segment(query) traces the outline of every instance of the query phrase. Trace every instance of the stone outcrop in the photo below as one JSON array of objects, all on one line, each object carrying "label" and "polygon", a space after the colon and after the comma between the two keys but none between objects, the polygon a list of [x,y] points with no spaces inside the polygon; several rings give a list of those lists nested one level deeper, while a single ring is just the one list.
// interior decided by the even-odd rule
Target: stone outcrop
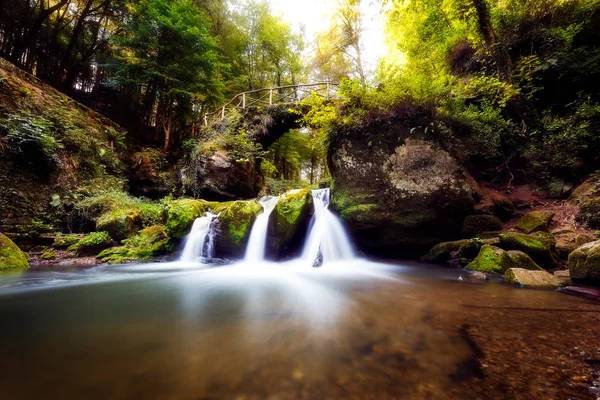
[{"label": "stone outcrop", "polygon": [[0,232],[0,270],[17,269],[25,269],[29,267],[29,262],[27,256],[7,237]]},{"label": "stone outcrop", "polygon": [[583,245],[571,253],[568,258],[570,274],[571,280],[576,281],[590,283],[597,285],[600,284],[600,241],[595,241]]},{"label": "stone outcrop", "polygon": [[267,249],[267,253],[277,258],[287,255],[300,249],[304,241],[307,231],[310,218],[314,211],[311,192],[308,188],[289,191],[280,196],[279,200],[269,218]]}]

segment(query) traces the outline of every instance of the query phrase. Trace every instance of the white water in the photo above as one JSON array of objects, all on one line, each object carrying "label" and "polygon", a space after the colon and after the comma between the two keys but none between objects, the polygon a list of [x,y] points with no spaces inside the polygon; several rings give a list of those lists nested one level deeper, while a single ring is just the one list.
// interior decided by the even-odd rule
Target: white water
[{"label": "white water", "polygon": [[312,190],[313,201],[315,209],[315,213],[311,222],[307,239],[302,254],[302,259],[312,265],[318,264],[319,252],[322,254],[322,262],[327,263],[344,260],[350,260],[356,258],[349,239],[340,221],[328,208],[330,201],[330,189]]},{"label": "white water", "polygon": [[263,213],[256,218],[251,231],[249,241],[246,250],[244,261],[259,262],[264,261],[266,245],[268,223],[269,217],[276,205],[280,197],[265,197],[259,201],[263,208]]},{"label": "white water", "polygon": [[186,239],[184,249],[180,258],[180,261],[187,262],[194,262],[213,258],[214,252],[215,223],[217,216],[207,211],[206,216],[196,219],[193,224],[192,228]]}]

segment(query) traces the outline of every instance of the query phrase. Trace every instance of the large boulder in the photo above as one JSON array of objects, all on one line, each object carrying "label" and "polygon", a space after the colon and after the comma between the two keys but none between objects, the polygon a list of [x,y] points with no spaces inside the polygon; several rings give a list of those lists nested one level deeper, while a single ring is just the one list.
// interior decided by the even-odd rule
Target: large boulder
[{"label": "large boulder", "polygon": [[421,257],[421,261],[426,262],[432,263],[443,264],[447,263],[451,258],[453,253],[458,252],[463,245],[470,241],[467,239],[463,239],[463,240],[444,242],[438,244],[431,248],[428,253]]},{"label": "large boulder", "polygon": [[522,232],[527,234],[539,231],[548,231],[548,228],[555,214],[553,211],[548,211],[542,210],[540,211],[535,211],[528,213],[522,217],[521,217],[516,226],[516,228]]},{"label": "large boulder", "polygon": [[499,247],[508,250],[518,250],[527,254],[538,265],[545,269],[555,268],[558,263],[558,255],[556,249],[556,241],[550,233],[538,232],[530,235],[519,233],[505,233],[499,235],[500,241]]},{"label": "large boulder", "polygon": [[543,270],[530,270],[522,268],[509,268],[504,275],[504,279],[506,282],[518,285],[522,287],[543,288],[554,289],[563,286],[567,286],[564,282],[555,276]]},{"label": "large boulder", "polygon": [[458,160],[435,139],[448,130],[447,126],[424,117],[410,119],[378,120],[368,125],[335,133],[330,148],[330,169],[333,177],[332,198],[332,208],[338,211],[350,230],[359,247],[369,252],[381,254],[397,255],[399,251],[423,252],[437,243],[459,238],[465,216],[472,214],[479,188],[477,184]]},{"label": "large boulder", "polygon": [[517,267],[521,269],[532,270],[544,270],[540,266],[535,263],[527,254],[521,251],[517,250],[509,250],[508,253],[514,263]]},{"label": "large boulder", "polygon": [[119,241],[135,235],[142,227],[141,211],[134,209],[128,210],[118,210],[114,212],[110,212],[103,215],[96,221],[96,230],[100,232],[108,232],[112,239]]},{"label": "large boulder", "polygon": [[202,216],[206,212],[208,211],[211,205],[209,202],[203,200],[189,199],[178,199],[170,202],[167,207],[167,217],[165,226],[166,232],[171,238],[178,240],[182,239],[189,233],[195,219]]},{"label": "large boulder", "polygon": [[29,267],[28,256],[20,250],[10,239],[1,233],[0,234],[0,270],[17,269],[25,269]]},{"label": "large boulder", "polygon": [[278,257],[281,257],[294,251],[298,250],[303,243],[307,230],[311,214],[314,212],[311,191],[308,189],[299,189],[286,192],[280,196],[277,204],[271,214],[269,220],[268,235],[269,233],[268,248],[268,253]]},{"label": "large boulder", "polygon": [[600,241],[595,241],[583,245],[571,253],[568,258],[568,261],[571,280],[576,281],[585,282],[595,284],[600,284]]},{"label": "large boulder", "polygon": [[236,201],[220,204],[214,207],[213,212],[219,214],[218,221],[218,232],[215,244],[217,257],[239,257],[243,255],[247,245],[252,227],[256,218],[263,210],[261,204],[254,199],[249,201]]}]

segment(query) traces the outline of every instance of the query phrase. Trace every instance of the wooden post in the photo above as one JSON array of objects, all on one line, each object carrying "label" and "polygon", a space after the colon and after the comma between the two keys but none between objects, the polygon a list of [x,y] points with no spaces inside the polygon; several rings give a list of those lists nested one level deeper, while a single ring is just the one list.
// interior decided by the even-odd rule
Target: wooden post
[{"label": "wooden post", "polygon": [[273,104],[272,100],[273,102],[273,90],[271,87],[269,97],[269,104],[271,105]]},{"label": "wooden post", "polygon": [[222,108],[221,119],[224,119],[225,115],[225,106]]},{"label": "wooden post", "polygon": [[204,124],[206,127],[208,123],[206,113],[204,116]]},{"label": "wooden post", "polygon": [[245,109],[246,101],[246,95],[244,92],[242,95],[242,108]]}]

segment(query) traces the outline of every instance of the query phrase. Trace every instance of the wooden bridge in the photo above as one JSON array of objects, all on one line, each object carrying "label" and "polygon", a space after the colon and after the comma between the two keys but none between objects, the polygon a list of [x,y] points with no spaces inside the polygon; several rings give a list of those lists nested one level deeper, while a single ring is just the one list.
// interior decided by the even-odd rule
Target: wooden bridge
[{"label": "wooden bridge", "polygon": [[336,97],[339,83],[319,82],[318,83],[290,85],[253,90],[240,93],[235,96],[228,102],[216,111],[204,115],[204,125],[208,125],[209,120],[220,119],[224,119],[228,112],[232,110],[242,110],[254,106],[267,106],[296,103],[313,94],[325,99],[330,99]]}]

